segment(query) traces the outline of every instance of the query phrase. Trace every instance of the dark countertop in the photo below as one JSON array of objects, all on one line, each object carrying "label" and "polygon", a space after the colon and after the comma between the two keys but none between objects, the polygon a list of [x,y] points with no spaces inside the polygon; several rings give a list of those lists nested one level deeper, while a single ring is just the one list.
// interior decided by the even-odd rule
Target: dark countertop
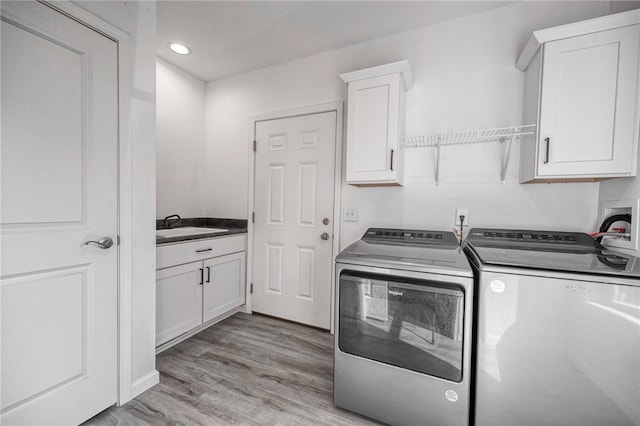
[{"label": "dark countertop", "polygon": [[163,219],[156,220],[156,230],[167,229],[173,229],[183,227],[220,228],[229,229],[225,232],[217,232],[209,234],[202,234],[171,237],[156,237],[156,245],[208,238],[213,238],[239,234],[247,234],[247,220],[237,219],[205,218],[186,218],[179,220],[173,218],[168,221],[166,228],[163,225]]}]

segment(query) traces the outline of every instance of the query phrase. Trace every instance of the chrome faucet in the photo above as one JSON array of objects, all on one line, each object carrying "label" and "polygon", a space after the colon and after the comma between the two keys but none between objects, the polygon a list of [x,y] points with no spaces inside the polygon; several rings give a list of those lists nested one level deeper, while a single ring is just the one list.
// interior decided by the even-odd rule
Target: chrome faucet
[{"label": "chrome faucet", "polygon": [[163,219],[163,229],[166,229],[168,224],[168,219],[175,218],[173,217],[177,218],[178,223],[179,222],[181,221],[181,217],[177,214],[173,214],[168,216]]}]

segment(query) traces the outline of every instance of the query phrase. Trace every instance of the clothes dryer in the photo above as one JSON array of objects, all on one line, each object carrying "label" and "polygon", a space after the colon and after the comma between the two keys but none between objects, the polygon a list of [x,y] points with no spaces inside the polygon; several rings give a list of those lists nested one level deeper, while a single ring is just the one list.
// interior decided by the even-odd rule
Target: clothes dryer
[{"label": "clothes dryer", "polygon": [[468,425],[470,403],[471,329],[473,290],[472,270],[453,233],[436,231],[370,228],[360,240],[346,248],[336,259],[336,320],[334,370],[334,401],[336,405],[386,423],[396,425]]}]

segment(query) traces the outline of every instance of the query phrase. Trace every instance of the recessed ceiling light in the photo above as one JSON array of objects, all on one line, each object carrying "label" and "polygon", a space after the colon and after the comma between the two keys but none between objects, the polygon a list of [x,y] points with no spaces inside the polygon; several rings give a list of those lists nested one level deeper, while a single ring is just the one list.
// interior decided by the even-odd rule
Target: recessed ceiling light
[{"label": "recessed ceiling light", "polygon": [[180,43],[175,42],[171,42],[169,43],[168,44],[169,48],[174,52],[181,55],[186,55],[191,53],[191,49],[188,47]]}]

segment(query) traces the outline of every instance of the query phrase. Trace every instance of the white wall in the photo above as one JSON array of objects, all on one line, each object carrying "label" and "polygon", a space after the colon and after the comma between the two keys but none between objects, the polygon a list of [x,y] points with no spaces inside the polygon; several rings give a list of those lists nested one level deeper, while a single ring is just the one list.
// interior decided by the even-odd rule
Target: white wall
[{"label": "white wall", "polygon": [[[640,177],[637,176],[633,178],[627,178],[615,179],[604,181],[600,184],[600,188],[599,199],[600,203],[607,201],[632,200],[640,198]],[[611,4],[611,12],[614,13],[640,8],[640,1],[613,1]],[[629,250],[630,253],[640,257],[640,250],[633,251]],[[638,165],[640,165],[640,148],[638,151]],[[604,218],[599,216],[598,227]],[[636,111],[636,114],[640,114],[640,111]]]},{"label": "white wall", "polygon": [[130,323],[122,324],[119,333],[130,338],[126,346],[131,348],[131,353],[120,357],[120,368],[124,370],[126,379],[121,380],[120,388],[122,392],[120,403],[125,401],[158,382],[158,374],[155,368],[155,145],[155,54],[156,6],[154,1],[132,2],[128,1],[79,1],[74,3],[129,35],[130,56],[123,58],[119,65],[126,73],[131,85],[123,90],[129,94],[121,105],[128,114],[128,121],[121,124],[129,131],[127,140],[121,140],[121,170],[121,176],[129,176],[128,181],[120,182],[121,188],[128,188],[130,199],[121,199],[121,203],[131,208],[127,218],[121,217],[120,232],[123,240],[119,249],[121,253],[121,268],[127,266],[130,273],[121,283],[121,290],[130,291],[130,296],[119,309],[130,309]]},{"label": "white wall", "polygon": [[[605,15],[609,10],[609,2],[522,2],[474,15],[337,50],[296,61],[208,83],[206,105],[207,185],[212,192],[205,211],[208,216],[247,218],[248,148],[252,138],[248,117],[257,114],[346,99],[346,87],[337,74],[404,59],[411,63],[415,84],[407,96],[407,136],[520,125],[523,82],[523,75],[513,64],[533,30]],[[358,207],[359,219],[357,223],[342,223],[341,246],[359,238],[368,226],[385,226],[447,229],[453,226],[455,207],[469,207],[471,226],[522,227],[589,231],[595,227],[597,219],[598,183],[518,185],[519,149],[514,150],[505,185],[499,181],[503,147],[495,143],[443,148],[442,152],[440,186],[434,185],[434,152],[432,148],[406,150],[405,162],[406,182],[403,188],[360,188],[344,185],[342,206]]]},{"label": "white wall", "polygon": [[[640,177],[637,176],[632,178],[620,178],[601,182],[600,187],[599,199],[600,203],[608,201],[633,200],[640,198]],[[630,254],[640,257],[640,250],[628,250],[629,254]],[[598,227],[605,217],[599,216],[598,219]],[[635,218],[633,218],[634,226],[637,230],[638,224]],[[640,166],[640,149],[638,152],[638,163]],[[602,209],[600,205],[598,209]]]},{"label": "white wall", "polygon": [[[601,182],[600,197],[600,203],[608,201],[631,200],[637,200],[640,196],[640,180],[639,176],[634,178],[627,178],[615,179],[608,181]],[[640,257],[640,250],[629,250],[629,253],[634,255]],[[605,217],[599,217],[598,227],[604,218]],[[633,218],[636,229],[638,225]],[[640,164],[640,154],[637,162]]]},{"label": "white wall", "polygon": [[156,105],[157,116],[156,135],[157,195],[157,219],[176,213],[184,217],[202,217],[205,211],[205,155],[205,83],[197,78],[158,58],[156,65],[156,82],[157,86]]}]

